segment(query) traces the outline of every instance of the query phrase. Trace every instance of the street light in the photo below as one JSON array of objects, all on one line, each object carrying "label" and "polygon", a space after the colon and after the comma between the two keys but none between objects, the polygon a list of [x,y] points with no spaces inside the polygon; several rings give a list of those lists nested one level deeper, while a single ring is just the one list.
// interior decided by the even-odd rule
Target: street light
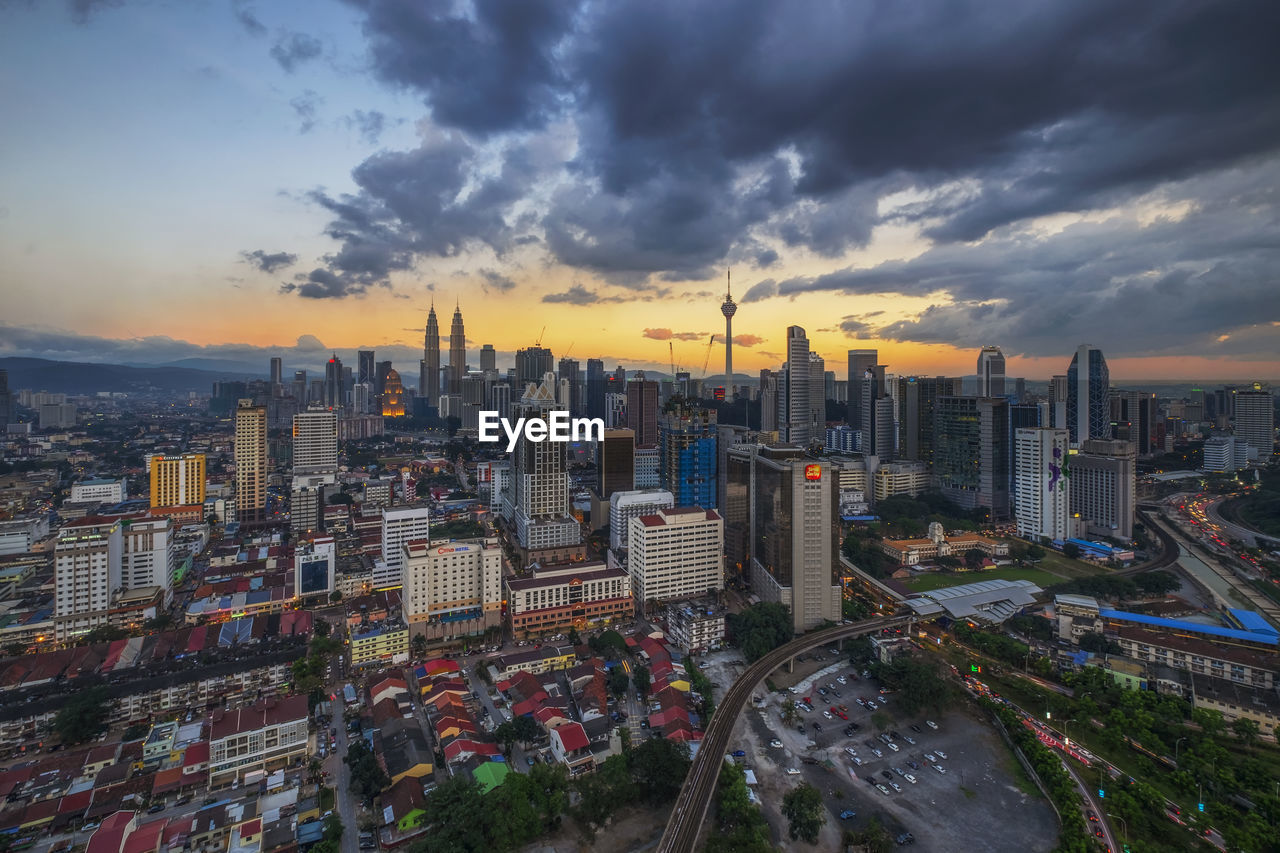
[{"label": "street light", "polygon": [[1183,736],[1178,739],[1175,745],[1175,766],[1179,765],[1178,764],[1178,754],[1181,742],[1187,740],[1187,737]]},{"label": "street light", "polygon": [[1070,746],[1070,739],[1067,733],[1067,725],[1072,722],[1077,722],[1076,718],[1071,718],[1073,719],[1066,720],[1063,725],[1064,741],[1064,745],[1068,747]]},{"label": "street light", "polygon": [[1118,819],[1122,821],[1122,827],[1124,835],[1124,840],[1127,844],[1127,821],[1122,817],[1118,815],[1111,813],[1106,813],[1106,816]]}]

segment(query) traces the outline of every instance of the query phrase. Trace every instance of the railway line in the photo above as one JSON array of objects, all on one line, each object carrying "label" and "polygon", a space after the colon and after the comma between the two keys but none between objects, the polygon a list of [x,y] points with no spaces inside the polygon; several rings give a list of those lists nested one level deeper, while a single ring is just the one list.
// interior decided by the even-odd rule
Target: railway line
[{"label": "railway line", "polygon": [[791,657],[832,642],[860,636],[887,628],[906,625],[915,619],[913,614],[872,619],[822,630],[801,637],[773,650],[751,665],[730,687],[709,722],[696,757],[685,780],[657,849],[659,853],[692,853],[702,829],[717,782],[721,766],[738,717],[757,684]]}]

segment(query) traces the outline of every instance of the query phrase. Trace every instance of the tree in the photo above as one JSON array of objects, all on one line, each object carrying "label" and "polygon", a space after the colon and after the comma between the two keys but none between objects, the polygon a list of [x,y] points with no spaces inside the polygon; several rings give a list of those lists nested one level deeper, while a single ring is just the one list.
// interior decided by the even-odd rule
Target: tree
[{"label": "tree", "polygon": [[106,642],[113,642],[130,636],[125,629],[112,625],[102,625],[88,632],[77,641],[76,645],[89,645]]},{"label": "tree", "polygon": [[685,743],[664,738],[648,739],[632,751],[629,763],[641,796],[652,805],[658,805],[674,799],[678,793],[690,766],[689,747]]},{"label": "tree", "polygon": [[504,754],[509,756],[513,745],[517,739],[514,724],[510,721],[506,721],[497,726],[494,732],[495,739],[503,748]]},{"label": "tree", "polygon": [[314,632],[316,636],[325,637],[330,636],[331,630],[330,624],[325,619],[316,619],[314,626]]},{"label": "tree", "polygon": [[581,638],[575,626],[571,626],[567,635],[570,643],[576,646],[581,644]]},{"label": "tree", "polygon": [[363,740],[357,740],[348,746],[347,756],[343,759],[350,769],[350,791],[366,803],[371,803],[374,797],[390,784],[390,780],[378,762],[376,756]]},{"label": "tree", "polygon": [[542,731],[539,725],[531,716],[525,715],[514,717],[513,723],[515,735],[518,740],[524,743],[528,743],[538,739],[541,735]]},{"label": "tree", "polygon": [[173,625],[173,618],[168,612],[160,612],[154,617],[143,621],[143,626],[144,630],[154,632],[164,631]]},{"label": "tree", "polygon": [[415,654],[420,656],[426,651],[428,644],[427,637],[423,634],[415,634],[411,641],[411,645]]},{"label": "tree", "polygon": [[26,644],[19,642],[12,642],[4,646],[4,652],[6,656],[16,657],[25,654],[27,648]]},{"label": "tree", "polygon": [[643,666],[639,666],[633,671],[632,680],[636,688],[642,699],[648,695],[651,684],[651,677],[649,669]]},{"label": "tree", "polygon": [[1257,740],[1259,734],[1260,728],[1258,723],[1251,719],[1242,717],[1235,720],[1231,723],[1231,729],[1244,745],[1251,744]]},{"label": "tree", "polygon": [[[492,847],[487,832],[495,812],[490,809],[477,783],[468,775],[459,775],[450,778],[427,795],[428,832],[410,849],[415,853],[491,853]],[[508,781],[521,774],[511,774]]]},{"label": "tree", "polygon": [[1070,559],[1078,559],[1081,555],[1082,551],[1080,547],[1074,543],[1070,542],[1065,542],[1062,549],[1064,556]]},{"label": "tree", "polygon": [[981,569],[986,555],[978,548],[973,548],[965,551],[963,558],[966,569],[973,571]]},{"label": "tree", "polygon": [[789,821],[789,834],[792,840],[802,839],[812,844],[817,842],[819,832],[825,820],[820,792],[809,783],[801,783],[798,787],[787,793],[783,798],[782,813]]},{"label": "tree", "polygon": [[341,841],[345,828],[341,821],[340,815],[336,813],[329,815],[324,821],[323,834],[323,840],[334,842],[335,844]]},{"label": "tree", "polygon": [[797,717],[796,702],[792,699],[788,698],[783,700],[781,707],[781,714],[782,720],[786,725],[790,725],[794,723]]},{"label": "tree", "polygon": [[860,845],[869,853],[888,853],[892,848],[892,840],[888,831],[881,822],[878,816],[873,816],[865,827],[852,835],[852,841],[856,844]]},{"label": "tree", "polygon": [[728,617],[728,627],[734,642],[742,651],[745,658],[753,662],[779,646],[791,640],[794,634],[791,614],[783,604],[769,602],[754,605],[736,614],[730,613]]},{"label": "tree", "polygon": [[330,594],[329,599],[330,603],[336,603],[342,600],[344,594],[339,590],[335,590]]},{"label": "tree", "polygon": [[56,715],[52,725],[54,730],[65,743],[82,743],[95,737],[105,730],[111,702],[105,687],[98,686],[74,694]]},{"label": "tree", "polygon": [[1036,561],[1043,559],[1046,553],[1044,548],[1037,544],[1032,544],[1027,549],[1026,555],[1029,560]]},{"label": "tree", "polygon": [[617,697],[621,698],[625,693],[629,683],[629,679],[625,670],[621,665],[614,665],[609,673],[608,682],[609,691]]}]

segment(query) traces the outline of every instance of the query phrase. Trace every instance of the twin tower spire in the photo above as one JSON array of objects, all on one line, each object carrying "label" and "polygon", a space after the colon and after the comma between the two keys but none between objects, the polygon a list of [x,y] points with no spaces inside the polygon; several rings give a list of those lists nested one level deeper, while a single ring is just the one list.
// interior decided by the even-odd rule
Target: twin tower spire
[{"label": "twin tower spire", "polygon": [[456,304],[450,327],[448,373],[443,387],[441,382],[440,337],[438,320],[433,301],[429,313],[425,329],[424,352],[420,373],[419,394],[428,400],[428,405],[438,406],[440,394],[459,393],[462,379],[466,371],[466,341],[464,323],[460,308],[460,302]]}]

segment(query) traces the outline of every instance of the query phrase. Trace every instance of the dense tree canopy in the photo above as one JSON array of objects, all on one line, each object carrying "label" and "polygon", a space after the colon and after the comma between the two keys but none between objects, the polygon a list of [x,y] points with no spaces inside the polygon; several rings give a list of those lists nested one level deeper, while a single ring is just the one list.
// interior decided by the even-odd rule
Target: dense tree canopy
[{"label": "dense tree canopy", "polygon": [[734,642],[742,651],[745,658],[753,662],[779,646],[791,640],[794,635],[791,614],[784,605],[777,603],[761,603],[749,607],[737,614],[729,613],[727,626]]},{"label": "dense tree canopy", "polygon": [[820,792],[806,781],[783,796],[782,813],[789,821],[788,832],[792,840],[802,839],[812,844],[817,842],[819,832],[825,820],[825,816]]}]

